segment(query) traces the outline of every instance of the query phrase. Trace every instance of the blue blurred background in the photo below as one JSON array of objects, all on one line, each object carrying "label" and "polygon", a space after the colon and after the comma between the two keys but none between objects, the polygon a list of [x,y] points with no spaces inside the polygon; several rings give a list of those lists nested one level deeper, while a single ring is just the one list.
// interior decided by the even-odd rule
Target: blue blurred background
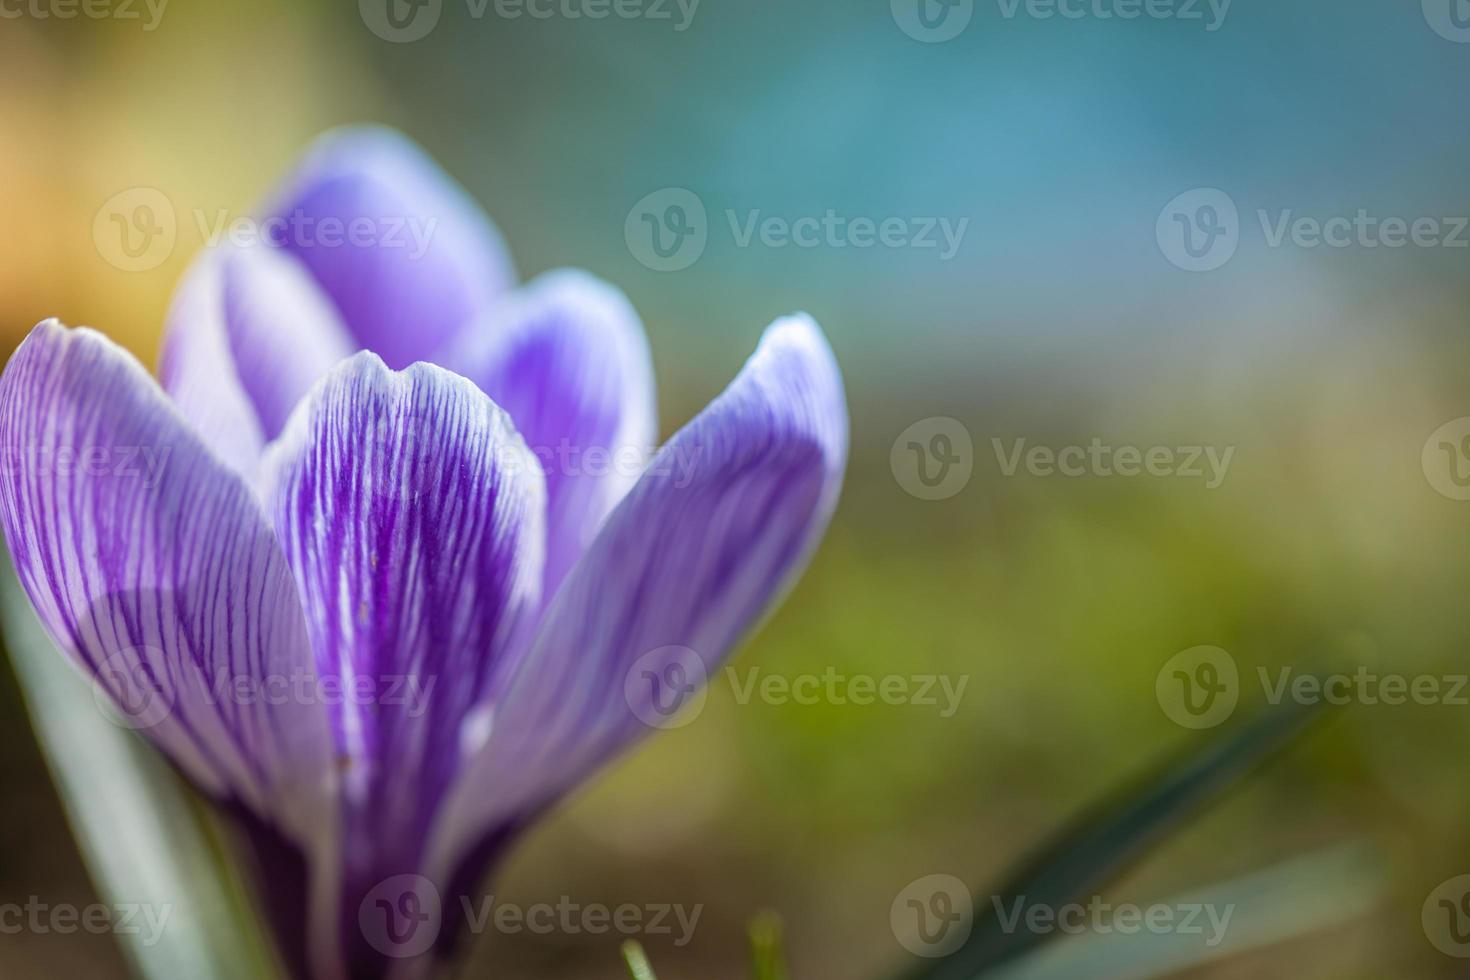
[{"label": "blue blurred background", "polygon": [[[704,903],[696,942],[647,941],[662,977],[742,977],[745,921],[763,907],[784,916],[796,977],[881,976],[912,960],[890,930],[890,902],[911,880],[940,871],[978,883],[994,877],[1068,814],[1160,757],[1206,737],[1171,721],[1154,683],[1171,656],[1204,643],[1225,649],[1241,667],[1243,708],[1265,704],[1257,667],[1451,677],[1470,671],[1464,591],[1470,580],[1470,507],[1422,453],[1433,432],[1470,413],[1470,231],[1465,110],[1470,38],[1451,17],[1463,0],[1348,4],[1314,0],[1173,5],[1174,16],[1100,17],[1128,0],[1067,4],[1076,20],[999,0],[960,3],[948,41],[926,34],[905,1],[662,4],[667,17],[536,17],[442,0],[436,25],[414,42],[379,37],[369,8],[348,2],[171,2],[157,19],[56,19],[12,3],[0,25],[0,325],[10,346],[47,315],[105,330],[152,363],[173,284],[204,243],[197,215],[250,214],[317,132],[342,122],[385,121],[418,140],[485,205],[507,238],[523,278],[557,266],[582,266],[622,287],[642,315],[654,350],[665,436],[721,389],[773,316],[804,308],[824,325],[846,376],[855,441],[843,506],[809,574],[734,663],[768,672],[969,677],[953,717],[919,705],[742,704],[721,684],[696,722],[644,744],[528,838],[500,882],[507,899]],[[1356,704],[1124,881],[1117,894],[1142,902],[1255,870],[1325,844],[1366,840],[1387,869],[1371,913],[1291,941],[1196,968],[1190,976],[1459,976],[1421,928],[1421,902],[1440,882],[1470,870],[1470,706]],[[88,901],[91,891],[10,685],[0,741],[0,900]],[[1110,445],[1235,448],[1224,480],[1005,472],[1010,447],[1087,445],[1094,437]],[[957,249],[741,243],[751,217],[818,218],[963,226]],[[487,936],[477,954],[501,976],[619,977],[616,936]],[[114,195],[141,186],[162,191],[175,211],[177,242],[148,269],[123,271],[93,232]],[[659,272],[624,228],[646,197],[687,188],[704,208],[706,247],[683,268]],[[944,500],[922,500],[893,449],[902,432],[935,417],[956,419],[972,445],[969,481]],[[110,938],[19,935],[0,944],[4,976],[124,975]],[[1434,243],[1313,245],[1310,230],[1272,242],[1281,220],[1351,218],[1435,219]],[[1202,188],[1237,213],[1198,272],[1174,232],[1206,231]]]}]

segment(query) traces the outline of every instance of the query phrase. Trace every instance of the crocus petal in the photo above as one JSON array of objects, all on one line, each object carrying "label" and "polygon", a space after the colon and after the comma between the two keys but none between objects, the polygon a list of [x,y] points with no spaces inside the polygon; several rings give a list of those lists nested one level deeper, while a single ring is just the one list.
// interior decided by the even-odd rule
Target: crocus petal
[{"label": "crocus petal", "polygon": [[472,198],[415,145],[395,131],[373,127],[341,129],[320,137],[282,194],[268,210],[267,225],[275,242],[301,260],[335,303],[360,347],[375,351],[395,370],[427,358],[514,281],[514,272],[500,236]]},{"label": "crocus petal", "polygon": [[247,247],[221,245],[202,252],[187,274],[176,295],[169,317],[160,366],[161,382],[185,414],[216,451],[243,472],[251,472],[265,443],[276,436],[301,398],[318,378],[356,349],[332,305],[297,261],[279,250],[262,245]]},{"label": "crocus petal", "polygon": [[543,596],[548,600],[573,564],[587,548],[608,514],[638,479],[658,434],[651,354],[638,316],[620,290],[583,272],[564,270],[549,273],[506,295],[435,361],[473,380],[510,415],[541,464],[547,480],[548,537]]},{"label": "crocus petal", "polygon": [[334,730],[344,768],[342,936],[352,977],[375,977],[384,970],[383,951],[357,929],[364,898],[386,879],[418,872],[427,829],[462,761],[463,732],[482,725],[477,714],[492,697],[521,629],[538,603],[544,544],[544,485],[538,468],[505,414],[468,380],[426,363],[393,373],[374,354],[363,352],[341,365],[312,393],[269,452],[263,470],[278,533],[302,591],[313,648],[322,674],[342,678],[343,690],[360,692],[333,709]]},{"label": "crocus petal", "polygon": [[645,671],[661,678],[672,663],[691,684],[716,667],[798,571],[821,534],[837,499],[846,458],[848,425],[840,374],[822,332],[809,317],[795,316],[775,322],[744,369],[728,389],[666,445],[617,509],[552,601],[529,653],[508,685],[484,747],[460,785],[435,841],[435,859],[452,865],[546,805],[635,737],[661,723],[648,701],[656,693],[641,677]]},{"label": "crocus petal", "polygon": [[137,361],[101,335],[49,321],[38,326],[20,346],[0,379],[0,445],[7,451],[0,477],[0,521],[23,585],[51,638],[92,680],[101,700],[114,699],[121,723],[143,729],[202,790],[248,812],[309,853],[320,847],[322,830],[335,824],[332,753],[326,714],[309,699],[271,697],[276,684],[297,683],[309,690],[315,676],[306,628],[294,580],[258,502],[242,479],[212,455]]}]

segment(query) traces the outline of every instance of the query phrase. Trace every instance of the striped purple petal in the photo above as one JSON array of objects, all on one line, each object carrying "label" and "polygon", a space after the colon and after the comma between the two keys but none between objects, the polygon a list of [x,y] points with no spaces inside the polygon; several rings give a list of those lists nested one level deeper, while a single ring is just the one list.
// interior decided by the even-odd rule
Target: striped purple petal
[{"label": "striped purple petal", "polygon": [[342,939],[352,977],[379,977],[399,951],[359,929],[359,912],[385,881],[420,872],[427,833],[467,752],[489,721],[488,709],[538,604],[544,545],[544,488],[541,473],[505,414],[467,380],[426,363],[393,373],[373,354],[362,352],[331,373],[292,420],[262,467],[277,530],[300,586],[319,669],[371,694],[332,708],[333,729],[344,771]]},{"label": "striped purple petal", "polygon": [[356,348],[332,306],[301,265],[287,254],[263,245],[245,248],[223,245],[204,251],[190,269],[177,292],[168,319],[160,365],[160,381],[190,421],[220,455],[242,472],[251,474],[265,442],[276,436],[301,398],[319,378]]},{"label": "striped purple petal", "polygon": [[337,130],[319,139],[267,213],[274,242],[301,260],[335,303],[359,347],[375,351],[395,370],[428,358],[515,281],[514,270],[500,236],[474,200],[414,144],[393,130],[371,127]]},{"label": "striped purple petal", "polygon": [[548,600],[570,568],[588,547],[608,514],[634,484],[646,464],[658,432],[651,357],[641,323],[628,300],[616,288],[583,272],[563,270],[546,274],[503,297],[435,361],[471,379],[510,415],[544,469],[547,484],[548,538],[543,594]]},{"label": "striped purple petal", "polygon": [[840,374],[822,332],[809,317],[795,316],[774,323],[739,376],[705,411],[672,438],[610,517],[586,556],[574,567],[548,609],[532,648],[506,690],[484,747],[456,791],[455,801],[435,840],[435,867],[460,865],[457,879],[464,885],[479,869],[462,864],[468,855],[482,856],[489,841],[546,806],[639,735],[661,725],[682,694],[692,691],[782,593],[821,536],[838,496],[847,452],[847,417]]},{"label": "striped purple petal", "polygon": [[5,453],[0,479],[0,522],[22,583],[50,637],[93,682],[94,690],[119,723],[144,731],[190,779],[210,795],[249,812],[264,826],[305,853],[322,854],[323,837],[336,824],[333,753],[326,715],[307,699],[276,696],[282,690],[313,689],[316,675],[296,585],[263,512],[247,484],[208,450],[151,378],[131,356],[99,334],[47,321],[27,336],[0,377],[0,443]]}]

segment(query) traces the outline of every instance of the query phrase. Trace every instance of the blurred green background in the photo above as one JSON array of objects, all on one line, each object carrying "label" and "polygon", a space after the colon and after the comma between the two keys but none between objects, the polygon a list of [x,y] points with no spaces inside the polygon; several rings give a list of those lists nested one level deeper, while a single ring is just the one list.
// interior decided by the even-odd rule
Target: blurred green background
[{"label": "blurred green background", "polygon": [[[172,286],[203,242],[192,214],[249,213],[319,130],[344,122],[383,120],[422,142],[498,221],[523,276],[571,264],[624,288],[644,318],[655,355],[665,436],[723,387],[773,316],[803,308],[823,323],[845,373],[853,425],[852,459],[840,512],[808,575],[733,663],[782,674],[941,674],[970,681],[952,718],[924,705],[740,704],[723,682],[693,724],[646,741],[524,840],[496,889],[507,900],[705,904],[694,943],[646,940],[661,977],[742,977],[745,919],[765,907],[785,917],[796,977],[878,977],[912,961],[889,928],[890,902],[911,880],[937,872],[987,882],[1071,813],[1159,758],[1208,737],[1169,721],[1154,684],[1169,657],[1202,643],[1225,648],[1241,666],[1241,713],[1265,703],[1257,666],[1451,677],[1469,672],[1470,503],[1440,494],[1420,452],[1440,425],[1470,414],[1469,248],[1272,246],[1258,216],[1449,218],[1470,213],[1464,104],[1470,48],[1435,31],[1436,4],[1237,0],[1216,30],[1188,19],[1039,18],[984,0],[959,36],[934,44],[907,35],[887,2],[701,2],[684,30],[672,19],[474,16],[464,0],[445,0],[437,28],[413,44],[381,40],[352,2],[172,2],[158,22],[8,16],[0,22],[0,323],[7,349],[43,316],[101,328],[152,363]],[[1439,882],[1470,871],[1470,706],[1353,705],[1109,893],[1144,904],[1336,842],[1368,839],[1389,870],[1369,917],[1191,973],[1206,977],[1462,976],[1423,934],[1420,905]],[[0,690],[0,901],[88,902],[93,896],[8,673]],[[991,442],[1084,446],[1096,437],[1111,445],[1236,447],[1226,480],[1006,474]],[[740,246],[725,215],[818,216],[969,219],[959,253],[945,261],[935,249]],[[141,185],[162,190],[180,215],[177,246],[156,269],[123,272],[94,245],[93,219],[112,195]],[[624,219],[645,194],[690,188],[708,209],[709,247],[688,269],[654,272],[624,242]],[[1239,208],[1239,251],[1207,274],[1178,269],[1155,233],[1164,206],[1192,188],[1221,188]],[[889,459],[900,432],[928,417],[957,418],[973,440],[973,475],[955,496],[932,502],[906,492]],[[498,977],[620,977],[616,936],[487,936],[477,956]],[[0,976],[125,975],[109,936],[18,935],[0,938]]]}]

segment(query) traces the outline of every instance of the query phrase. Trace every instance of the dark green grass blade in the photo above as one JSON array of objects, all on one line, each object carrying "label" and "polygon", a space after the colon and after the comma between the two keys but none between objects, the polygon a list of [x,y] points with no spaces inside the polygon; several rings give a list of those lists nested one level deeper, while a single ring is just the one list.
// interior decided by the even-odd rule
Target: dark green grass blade
[{"label": "dark green grass blade", "polygon": [[1097,893],[1211,802],[1219,798],[1270,757],[1296,741],[1320,715],[1319,706],[1288,702],[1268,709],[1167,764],[1129,788],[1088,811],[1046,842],[1001,885],[986,892],[986,899],[977,903],[974,927],[966,943],[953,954],[906,975],[907,980],[971,980],[1058,935],[1058,931],[1038,932],[1019,927],[1007,932],[990,896],[997,896],[1001,907],[1011,908],[1017,900],[1054,909]]}]

